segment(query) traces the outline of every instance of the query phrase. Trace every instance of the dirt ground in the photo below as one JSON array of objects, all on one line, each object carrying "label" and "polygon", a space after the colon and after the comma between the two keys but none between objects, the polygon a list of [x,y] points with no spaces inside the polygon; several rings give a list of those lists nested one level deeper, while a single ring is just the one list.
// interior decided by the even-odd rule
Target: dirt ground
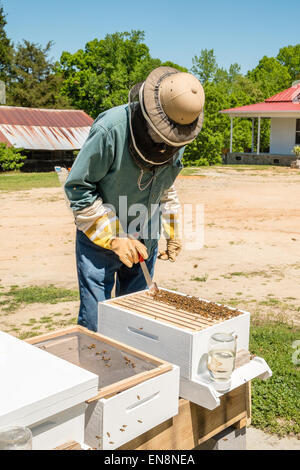
[{"label": "dirt ground", "polygon": [[[179,177],[176,183],[181,203],[204,204],[204,247],[195,251],[183,249],[176,263],[157,261],[155,278],[159,286],[168,288],[246,309],[254,314],[275,316],[282,315],[288,321],[300,324],[300,171],[286,168],[274,168],[268,169],[219,167],[199,169],[197,175]],[[69,289],[77,289],[74,247],[75,229],[71,212],[67,209],[61,188],[50,188],[11,192],[0,192],[0,285],[4,291],[15,285],[21,287],[34,285],[43,286],[51,284]],[[19,336],[34,329],[40,333],[75,321],[79,303],[75,301],[52,304],[36,304],[22,305],[17,311],[7,312],[0,305],[0,329]],[[44,318],[52,318],[51,324],[39,320]],[[162,239],[161,248],[166,243]]]}]

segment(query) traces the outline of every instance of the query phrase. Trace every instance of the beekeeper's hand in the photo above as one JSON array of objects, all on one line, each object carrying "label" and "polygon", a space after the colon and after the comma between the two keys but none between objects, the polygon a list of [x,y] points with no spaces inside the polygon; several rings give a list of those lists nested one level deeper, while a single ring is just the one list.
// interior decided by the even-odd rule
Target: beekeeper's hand
[{"label": "beekeeper's hand", "polygon": [[172,262],[176,262],[176,258],[179,254],[182,248],[182,243],[180,239],[168,239],[167,242],[167,247],[165,251],[160,251],[158,257],[159,259],[164,260],[168,260]]},{"label": "beekeeper's hand", "polygon": [[127,238],[120,238],[116,237],[111,240],[110,249],[116,253],[122,263],[123,262],[127,267],[131,268],[135,264],[139,262],[139,253],[144,259],[148,259],[148,255],[146,247],[140,241]]}]

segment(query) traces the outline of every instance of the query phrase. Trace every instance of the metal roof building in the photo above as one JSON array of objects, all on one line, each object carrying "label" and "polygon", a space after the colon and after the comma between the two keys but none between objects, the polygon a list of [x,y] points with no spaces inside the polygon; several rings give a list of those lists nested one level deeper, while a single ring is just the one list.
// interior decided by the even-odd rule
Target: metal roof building
[{"label": "metal roof building", "polygon": [[63,164],[62,160],[67,159],[66,164],[70,164],[74,160],[73,155],[73,150],[80,150],[88,136],[93,119],[83,111],[77,110],[60,110],[27,108],[4,106],[0,106],[0,141],[16,148],[24,148],[27,159],[23,169],[29,171],[33,170],[38,171],[52,170],[56,164]]},{"label": "metal roof building", "polygon": [[[300,145],[300,82],[294,82],[293,86],[267,99],[264,102],[223,110],[219,112],[229,115],[231,120],[230,152],[227,156],[227,163],[267,163],[283,165],[289,165],[294,161],[296,157],[292,152],[294,145]],[[252,118],[252,149],[251,153],[233,153],[233,120],[235,117],[244,118]],[[261,118],[271,118],[271,126],[270,149],[269,153],[260,154],[260,138]],[[254,119],[257,118],[258,124],[256,152],[254,152],[255,143],[254,140]]]},{"label": "metal roof building", "polygon": [[293,86],[267,99],[264,102],[228,109],[220,111],[222,113],[237,117],[291,117],[300,118],[300,83],[298,83]]}]

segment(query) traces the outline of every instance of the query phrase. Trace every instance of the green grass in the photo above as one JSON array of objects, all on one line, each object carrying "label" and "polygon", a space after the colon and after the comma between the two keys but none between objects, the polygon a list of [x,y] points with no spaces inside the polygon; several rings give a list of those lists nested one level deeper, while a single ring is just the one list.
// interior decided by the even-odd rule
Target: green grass
[{"label": "green grass", "polygon": [[[52,285],[43,287],[37,286],[32,286],[24,288],[20,288],[17,286],[12,286],[8,292],[1,292],[0,294],[1,298],[5,297],[5,301],[6,306],[1,309],[7,312],[14,312],[20,305],[25,304],[41,303],[50,304],[55,304],[59,302],[74,301],[79,300],[79,295],[77,290],[71,290],[59,288]],[[43,321],[47,321],[46,316]],[[2,305],[3,305],[4,301],[1,301]]]},{"label": "green grass", "polygon": [[267,300],[258,302],[259,305],[268,306],[272,307],[273,306],[280,306],[281,304],[286,305],[278,299],[274,298],[268,298]]},{"label": "green grass", "polygon": [[33,331],[26,331],[28,332],[24,332],[18,335],[18,338],[22,340],[23,340],[34,337],[34,336],[38,336],[42,334],[42,332],[40,331],[31,332]]},{"label": "green grass", "polygon": [[250,348],[251,352],[265,359],[273,372],[273,376],[266,381],[254,380],[252,390],[252,425],[265,431],[283,436],[288,434],[300,436],[300,365],[295,365],[292,361],[292,356],[295,351],[292,346],[293,342],[300,339],[300,327],[296,328],[280,322],[277,323],[273,322],[265,323],[256,321],[252,326],[250,340]]},{"label": "green grass", "polygon": [[58,178],[55,172],[41,173],[32,173],[10,172],[0,173],[0,191],[14,191],[29,190],[33,188],[42,188],[59,187],[60,185]]},{"label": "green grass", "polygon": [[198,173],[200,168],[185,168],[181,170],[180,175],[184,176],[188,176],[193,175]]},{"label": "green grass", "polygon": [[226,279],[230,279],[233,277],[244,277],[248,278],[250,277],[261,276],[266,278],[270,278],[272,274],[275,274],[282,275],[281,273],[273,271],[269,270],[271,271],[262,271],[242,272],[232,272],[221,276]]},{"label": "green grass", "polygon": [[218,164],[214,166],[220,168],[226,168],[255,170],[269,170],[271,169],[277,171],[278,169],[287,168],[289,167],[280,167],[273,165],[256,165],[236,164]]},{"label": "green grass", "polygon": [[201,282],[206,282],[208,278],[208,274],[206,273],[204,276],[200,277],[194,277],[196,276],[191,277],[191,279],[189,280]]}]

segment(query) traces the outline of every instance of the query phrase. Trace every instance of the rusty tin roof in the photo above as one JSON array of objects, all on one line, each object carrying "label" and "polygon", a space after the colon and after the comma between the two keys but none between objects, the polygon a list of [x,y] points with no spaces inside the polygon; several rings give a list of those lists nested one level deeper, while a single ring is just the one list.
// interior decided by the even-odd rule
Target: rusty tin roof
[{"label": "rusty tin roof", "polygon": [[0,106],[0,142],[4,142],[11,146],[18,148],[42,150],[73,150],[81,148],[88,136],[93,119],[83,111],[77,110],[61,110],[41,109],[27,108],[4,106]]}]

